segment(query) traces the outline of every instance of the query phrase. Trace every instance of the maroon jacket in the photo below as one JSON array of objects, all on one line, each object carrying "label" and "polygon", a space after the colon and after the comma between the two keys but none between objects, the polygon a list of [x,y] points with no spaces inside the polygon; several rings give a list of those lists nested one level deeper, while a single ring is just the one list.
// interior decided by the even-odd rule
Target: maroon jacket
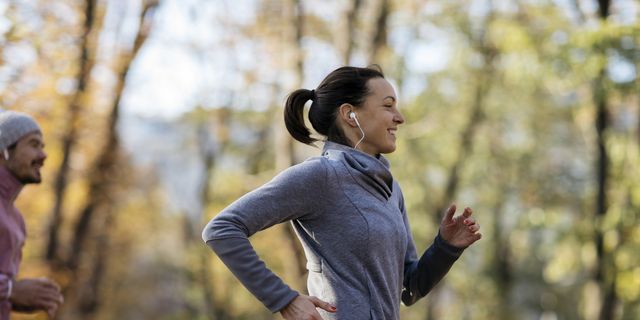
[{"label": "maroon jacket", "polygon": [[14,205],[15,200],[22,189],[23,185],[4,166],[0,166],[0,320],[9,320],[11,305],[7,295],[9,287],[9,282],[13,280],[17,275],[22,256],[22,249],[26,236],[26,229],[24,220],[21,214]]}]

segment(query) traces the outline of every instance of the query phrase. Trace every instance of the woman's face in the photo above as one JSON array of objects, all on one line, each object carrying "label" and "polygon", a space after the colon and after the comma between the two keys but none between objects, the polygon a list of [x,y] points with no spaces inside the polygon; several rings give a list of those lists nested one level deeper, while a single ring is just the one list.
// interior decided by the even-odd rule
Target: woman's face
[{"label": "woman's face", "polygon": [[[399,124],[404,123],[404,119],[397,106],[397,98],[394,89],[386,79],[382,78],[374,78],[369,80],[367,84],[369,88],[370,92],[363,104],[363,106],[354,110],[360,125],[365,134],[364,140],[358,145],[358,149],[375,156],[379,154],[384,154],[393,152],[396,148],[396,135]],[[354,141],[354,145],[362,136],[356,127],[358,139]]]}]

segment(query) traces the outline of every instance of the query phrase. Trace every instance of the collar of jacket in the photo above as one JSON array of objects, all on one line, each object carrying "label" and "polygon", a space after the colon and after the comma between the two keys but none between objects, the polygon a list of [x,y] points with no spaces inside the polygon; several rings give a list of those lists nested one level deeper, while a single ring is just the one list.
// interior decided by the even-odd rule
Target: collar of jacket
[{"label": "collar of jacket", "polygon": [[337,160],[341,161],[346,165],[349,172],[357,182],[369,191],[372,191],[383,196],[385,199],[389,199],[392,193],[393,177],[389,169],[390,165],[389,161],[382,155],[375,157],[351,147],[329,141],[326,141],[323,150],[323,156],[331,160]]},{"label": "collar of jacket", "polygon": [[0,165],[0,196],[1,198],[9,200],[10,203],[13,203],[22,189],[23,185],[4,165]]}]

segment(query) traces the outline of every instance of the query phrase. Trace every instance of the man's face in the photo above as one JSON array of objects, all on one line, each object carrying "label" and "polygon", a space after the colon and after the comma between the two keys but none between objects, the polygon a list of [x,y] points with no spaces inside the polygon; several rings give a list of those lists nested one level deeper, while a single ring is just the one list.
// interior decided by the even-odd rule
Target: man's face
[{"label": "man's face", "polygon": [[9,150],[9,160],[4,162],[9,170],[18,180],[24,184],[41,182],[41,175],[40,170],[43,165],[47,155],[44,151],[44,144],[42,134],[39,132],[34,132],[24,136],[19,140],[14,148]]}]

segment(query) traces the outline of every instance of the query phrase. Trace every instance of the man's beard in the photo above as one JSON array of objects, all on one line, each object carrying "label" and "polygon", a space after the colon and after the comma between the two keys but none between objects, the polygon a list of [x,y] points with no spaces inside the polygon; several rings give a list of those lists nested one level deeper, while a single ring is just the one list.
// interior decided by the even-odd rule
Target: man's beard
[{"label": "man's beard", "polygon": [[[30,184],[38,184],[42,181],[40,169],[34,167],[39,164],[40,168],[41,168],[44,164],[42,160],[36,160],[32,161],[31,166],[29,169],[28,174],[26,174],[18,178],[18,179],[23,185]],[[35,174],[31,174],[31,170],[32,170],[36,173]]]},{"label": "man's beard", "polygon": [[24,185],[29,184],[37,184],[41,183],[41,177],[34,177],[28,176],[23,178],[22,177],[19,181]]}]

